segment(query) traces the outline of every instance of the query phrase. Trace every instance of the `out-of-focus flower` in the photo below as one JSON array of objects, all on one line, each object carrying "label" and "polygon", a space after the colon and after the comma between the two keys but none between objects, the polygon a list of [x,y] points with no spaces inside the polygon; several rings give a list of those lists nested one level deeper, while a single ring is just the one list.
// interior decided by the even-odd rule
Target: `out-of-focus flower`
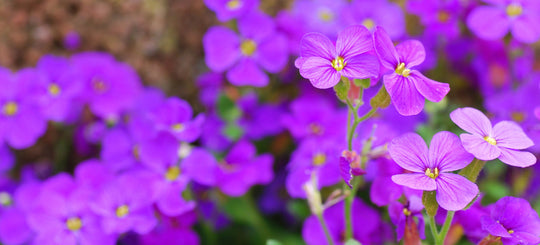
[{"label": "out-of-focus flower", "polygon": [[540,243],[540,219],[537,212],[534,210],[526,200],[519,198],[507,196],[502,198],[493,205],[489,207],[489,215],[483,216],[481,220],[482,226],[483,229],[493,236],[500,237],[503,244],[516,244],[531,245]]},{"label": "out-of-focus flower", "polygon": [[472,155],[465,151],[458,137],[450,132],[442,131],[433,136],[429,149],[422,138],[418,134],[412,133],[406,134],[394,139],[388,147],[388,151],[393,160],[399,165],[412,173],[398,174],[392,176],[392,180],[396,183],[414,189],[428,191],[436,191],[436,197],[437,201],[441,207],[447,210],[460,210],[466,207],[477,195],[479,191],[477,186],[462,176],[450,172],[461,169],[468,165],[473,159]]},{"label": "out-of-focus flower", "polygon": [[301,45],[300,56],[295,62],[295,66],[300,69],[300,74],[311,82],[314,87],[324,89],[335,86],[340,80],[342,76],[350,78],[364,79],[377,77],[379,73],[379,63],[376,57],[367,53],[373,49],[373,43],[371,34],[365,26],[356,25],[339,32],[335,46],[329,38],[320,33],[308,33],[302,38]]},{"label": "out-of-focus flower", "polygon": [[285,36],[275,30],[275,24],[270,17],[257,11],[255,11],[238,20],[238,28],[240,33],[240,37],[233,31],[224,27],[213,27],[208,30],[203,39],[206,63],[214,72],[222,72],[227,71],[227,78],[232,84],[240,86],[250,85],[259,87],[266,86],[270,80],[261,68],[267,71],[275,73],[281,70],[287,62],[288,54],[287,40]]},{"label": "out-of-focus flower", "polygon": [[535,164],[537,159],[532,153],[521,150],[531,147],[534,143],[526,135],[518,124],[510,121],[502,121],[498,123],[493,127],[489,119],[481,112],[473,108],[468,107],[455,109],[450,115],[450,117],[454,123],[467,132],[467,134],[461,134],[460,137],[464,148],[471,153],[477,158],[483,160],[492,160],[497,158],[506,164],[519,167],[527,167]]},{"label": "out-of-focus flower", "polygon": [[403,11],[399,5],[385,0],[379,0],[375,1],[369,0],[357,0],[351,2],[347,7],[343,9],[342,17],[346,25],[352,25],[359,24],[364,26],[372,32],[375,31],[376,27],[380,26],[386,29],[389,35],[392,39],[400,39],[405,33],[405,17]]},{"label": "out-of-focus flower", "polygon": [[424,106],[424,98],[434,102],[439,102],[448,93],[450,89],[448,84],[434,81],[426,77],[418,71],[411,69],[423,62],[425,58],[425,51],[423,46],[419,41],[413,40],[406,41],[401,43],[395,47],[385,30],[379,26],[374,34],[374,45],[382,66],[392,73],[384,75],[383,79],[384,83],[394,105],[399,113],[403,115],[415,115],[420,113]]},{"label": "out-of-focus flower", "polygon": [[[411,235],[406,232],[418,234],[418,239],[420,238],[425,239],[424,229],[425,230],[424,220],[422,212],[424,208],[421,198],[417,196],[410,196],[406,204],[405,205],[401,203],[396,201],[390,204],[388,208],[390,217],[396,228],[397,237],[397,241],[400,241],[405,235],[405,240]],[[416,217],[417,223],[415,220]]]},{"label": "out-of-focus flower", "polygon": [[483,39],[490,40],[502,39],[507,32],[511,30],[513,37],[521,42],[530,43],[537,41],[540,37],[540,27],[536,24],[540,22],[540,6],[537,1],[533,0],[484,0],[492,5],[483,6],[479,6],[472,10],[467,19],[467,25],[476,35]]},{"label": "out-of-focus flower", "polygon": [[258,0],[204,0],[206,6],[215,12],[217,17],[219,21],[224,22],[230,20],[234,18],[239,18],[248,13],[258,6]]}]

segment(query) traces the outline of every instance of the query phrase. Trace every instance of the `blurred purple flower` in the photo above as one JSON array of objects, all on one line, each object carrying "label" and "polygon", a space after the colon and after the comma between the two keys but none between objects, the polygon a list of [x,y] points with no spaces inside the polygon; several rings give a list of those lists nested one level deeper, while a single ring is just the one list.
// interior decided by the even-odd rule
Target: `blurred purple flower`
[{"label": "blurred purple flower", "polygon": [[153,121],[157,130],[168,132],[176,137],[176,139],[180,141],[191,142],[195,141],[201,134],[201,128],[204,121],[204,114],[200,114],[192,119],[193,113],[190,104],[180,98],[172,97],[165,101],[162,105],[155,108],[151,115]]},{"label": "blurred purple flower", "polygon": [[489,207],[489,215],[483,216],[481,220],[482,228],[490,234],[497,237],[501,237],[502,244],[529,244],[531,245],[540,243],[540,219],[537,212],[534,210],[526,200],[519,198],[507,196],[502,198],[494,204]]},{"label": "blurred purple flower", "polygon": [[303,188],[304,184],[310,180],[313,173],[317,176],[317,180],[318,188],[333,185],[341,181],[339,170],[339,155],[341,150],[345,147],[342,140],[320,140],[311,138],[302,141],[296,150],[292,154],[288,167],[289,173],[286,180],[286,188],[291,197],[298,198],[306,198],[306,193]]},{"label": "blurred purple flower", "polygon": [[407,10],[411,13],[419,16],[422,23],[426,28],[425,32],[429,32],[438,34],[450,39],[454,39],[458,37],[460,33],[459,21],[460,17],[459,15],[462,10],[463,9],[459,0],[437,1],[409,0],[411,1],[407,1]]},{"label": "blurred purple flower", "polygon": [[341,17],[341,13],[347,6],[347,2],[344,0],[299,0],[294,2],[290,13],[295,17],[301,20],[297,25],[304,26],[307,31],[314,32],[320,32],[330,37],[335,38],[338,31],[344,28]]},{"label": "blurred purple flower", "polygon": [[491,5],[479,6],[472,10],[467,19],[467,26],[478,36],[483,39],[490,40],[502,39],[507,32],[511,30],[513,37],[521,42],[530,43],[537,41],[540,37],[540,27],[536,24],[540,22],[540,4],[535,0],[483,0]]},{"label": "blurred purple flower", "polygon": [[373,50],[373,43],[371,34],[365,26],[356,25],[339,32],[335,46],[329,38],[320,33],[308,33],[302,38],[301,45],[300,56],[295,62],[295,66],[300,69],[300,74],[311,82],[314,87],[321,89],[331,88],[339,82],[342,76],[361,79],[378,77],[379,72],[379,63],[376,57],[367,53]]},{"label": "blurred purple flower", "polygon": [[472,155],[465,151],[458,137],[450,132],[443,131],[434,135],[429,149],[422,138],[418,134],[412,133],[406,134],[394,139],[388,147],[388,151],[393,160],[399,165],[412,173],[398,174],[392,176],[392,180],[397,184],[405,186],[414,189],[428,191],[436,191],[436,200],[443,209],[456,211],[464,208],[478,195],[478,187],[463,176],[451,173],[453,171],[461,169],[468,165],[473,159]]},{"label": "blurred purple flower", "polygon": [[273,157],[269,154],[264,154],[256,157],[256,147],[246,140],[241,140],[232,147],[225,158],[219,163],[219,167],[217,173],[217,180],[216,185],[226,194],[232,196],[240,196],[246,193],[252,185],[259,184],[267,184],[271,182],[273,178],[273,171],[272,167],[273,163]]},{"label": "blurred purple flower", "polygon": [[208,8],[214,11],[219,21],[224,22],[230,20],[234,18],[239,18],[245,15],[254,9],[259,5],[258,0],[204,0],[204,2]]},{"label": "blurred purple flower", "polygon": [[[397,241],[400,241],[403,237],[406,231],[407,230],[413,227],[417,227],[419,233],[420,239],[425,239],[425,229],[424,218],[422,212],[424,208],[421,198],[417,196],[409,196],[407,203],[405,205],[397,201],[391,203],[388,208],[388,211],[390,218],[396,227]],[[416,217],[417,223],[415,220]]]},{"label": "blurred purple flower", "polygon": [[242,127],[245,136],[253,140],[259,140],[265,137],[275,135],[283,131],[283,125],[275,121],[276,118],[280,118],[283,113],[283,109],[281,105],[267,104],[259,104],[257,94],[253,93],[248,93],[238,100],[238,105],[242,111],[242,115],[237,124]]},{"label": "blurred purple flower", "polygon": [[406,116],[419,114],[422,110],[424,106],[424,98],[434,102],[438,102],[443,99],[450,89],[448,84],[434,81],[426,77],[418,71],[411,69],[422,63],[425,58],[425,51],[423,46],[419,41],[413,40],[406,41],[401,43],[395,48],[390,38],[383,28],[378,27],[374,34],[374,45],[382,66],[393,73],[384,75],[383,79],[384,83],[394,105],[399,113]]},{"label": "blurred purple flower", "polygon": [[351,2],[347,7],[343,9],[342,17],[346,25],[357,25],[359,24],[364,26],[372,32],[375,31],[376,26],[380,26],[386,29],[389,35],[392,39],[398,39],[405,35],[405,16],[400,6],[395,3],[384,0],[357,0]]},{"label": "blurred purple flower", "polygon": [[467,132],[467,134],[461,134],[460,137],[464,148],[471,153],[477,158],[481,160],[492,160],[497,158],[508,165],[520,167],[527,167],[536,163],[537,159],[532,153],[521,150],[531,147],[534,143],[526,135],[518,124],[510,121],[500,121],[493,128],[490,121],[482,112],[473,108],[468,107],[464,108],[458,108],[451,113],[450,117],[454,123]]},{"label": "blurred purple flower", "polygon": [[69,31],[64,37],[63,43],[65,48],[69,50],[75,50],[78,48],[79,48],[81,41],[80,35],[75,31]]},{"label": "blurred purple flower", "polygon": [[223,72],[228,70],[227,75],[227,79],[233,84],[239,86],[251,85],[250,86],[262,87],[267,85],[269,81],[268,76],[261,69],[274,73],[278,72],[286,65],[288,54],[287,40],[285,36],[275,31],[275,25],[272,19],[268,16],[257,11],[255,11],[238,20],[238,28],[240,33],[240,37],[233,31],[227,28],[218,26],[210,28],[203,38],[203,44],[205,51],[205,55],[206,62],[209,68],[216,72]]},{"label": "blurred purple flower", "polygon": [[22,69],[16,74],[12,74],[6,69],[0,68],[0,85],[2,88],[0,92],[0,137],[1,141],[5,142],[10,146],[16,149],[23,149],[31,146],[45,133],[47,125],[46,120],[42,114],[37,100],[32,91],[32,86],[39,80],[45,79],[43,75],[35,69]]}]

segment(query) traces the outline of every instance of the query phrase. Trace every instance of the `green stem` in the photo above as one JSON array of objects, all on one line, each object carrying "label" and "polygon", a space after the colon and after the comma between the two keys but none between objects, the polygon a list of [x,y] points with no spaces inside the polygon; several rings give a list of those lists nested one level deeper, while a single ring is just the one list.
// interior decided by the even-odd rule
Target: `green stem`
[{"label": "green stem", "polygon": [[434,239],[436,240],[438,237],[439,233],[438,233],[435,220],[433,216],[429,216],[428,214],[429,217],[431,233],[432,233]]},{"label": "green stem", "polygon": [[459,174],[465,177],[474,183],[475,183],[477,179],[479,174],[483,168],[486,162],[482,160],[475,158],[472,162],[460,171]]},{"label": "green stem", "polygon": [[450,228],[455,212],[456,211],[448,211],[447,214],[444,224],[441,231],[438,236],[436,240],[436,245],[443,245],[446,238],[446,236]]},{"label": "green stem", "polygon": [[329,245],[334,245],[333,240],[330,234],[329,230],[323,217],[322,213],[318,213],[317,216],[321,225],[323,229]]}]

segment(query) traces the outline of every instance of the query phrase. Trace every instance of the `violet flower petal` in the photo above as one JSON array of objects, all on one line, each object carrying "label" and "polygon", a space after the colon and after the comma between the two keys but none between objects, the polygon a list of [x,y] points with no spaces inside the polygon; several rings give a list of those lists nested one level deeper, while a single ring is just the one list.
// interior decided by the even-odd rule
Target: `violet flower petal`
[{"label": "violet flower petal", "polygon": [[464,208],[478,195],[479,191],[478,187],[473,183],[464,177],[460,175],[449,173],[441,173],[437,178],[436,182],[437,184],[437,190],[436,197],[437,201],[441,207],[447,210],[455,211],[460,210]]},{"label": "violet flower petal", "polygon": [[397,51],[388,35],[382,27],[378,27],[374,33],[374,47],[376,52],[380,58],[380,61],[383,66],[389,69],[394,70],[398,66],[399,58]]},{"label": "violet flower petal", "polygon": [[410,80],[414,81],[414,84],[419,93],[424,97],[430,101],[434,102],[438,102],[442,100],[446,96],[450,90],[449,84],[445,83],[438,82],[430,79],[426,77],[421,73],[415,70],[412,70],[410,76]]},{"label": "violet flower petal", "polygon": [[477,158],[481,160],[493,160],[501,155],[501,150],[496,146],[489,143],[480,136],[476,135],[466,134],[461,134],[460,137],[463,143],[463,147]]},{"label": "violet flower petal", "polygon": [[500,150],[501,153],[499,157],[499,160],[509,165],[523,168],[528,167],[535,164],[537,161],[536,157],[531,153],[530,152],[514,150],[506,148],[501,147]]},{"label": "violet flower petal", "polygon": [[227,79],[234,85],[240,86],[244,86],[249,85],[257,87],[263,87],[267,85],[269,81],[267,74],[260,69],[253,59],[247,58],[243,58],[232,68],[231,68],[227,74]]},{"label": "violet flower petal", "polygon": [[425,49],[421,42],[416,40],[408,40],[396,45],[396,49],[399,56],[399,61],[405,63],[406,67],[410,68],[421,64],[425,60],[426,54]]},{"label": "violet flower petal", "polygon": [[314,87],[322,89],[330,88],[336,85],[340,81],[341,75],[331,66],[331,62],[323,58],[317,57],[309,57],[304,63],[300,70],[301,76],[308,78]]},{"label": "violet flower petal", "polygon": [[428,160],[427,158],[428,154],[428,149],[426,144],[422,138],[418,134],[412,133],[408,133],[393,139],[388,147],[388,151],[393,160],[400,166],[405,169],[410,171],[423,173],[425,171]]},{"label": "violet flower petal", "polygon": [[205,60],[208,67],[214,71],[219,72],[225,71],[235,63],[236,63],[240,56],[240,52],[238,52],[238,48],[240,44],[240,41],[237,35],[232,30],[222,27],[211,27],[203,37],[203,44],[205,51]]},{"label": "violet flower petal", "polygon": [[359,25],[355,25],[347,28],[339,33],[336,43],[336,50],[338,55],[345,59],[348,59],[353,57],[367,52],[373,49],[373,40],[371,34],[367,28],[363,26]]},{"label": "violet flower petal", "polygon": [[488,6],[479,6],[472,11],[469,15],[467,19],[467,26],[477,35],[482,39],[493,40],[501,39],[508,31],[510,26],[510,22],[504,10],[500,8]]},{"label": "violet flower petal", "polygon": [[435,180],[429,177],[423,173],[408,173],[406,174],[401,174],[393,175],[392,177],[392,181],[397,184],[401,185],[414,189],[418,190],[433,191],[437,189],[437,185]]},{"label": "violet flower petal", "polygon": [[527,136],[519,125],[513,122],[509,121],[501,121],[494,126],[493,131],[493,137],[497,142],[496,146],[519,150],[528,148],[534,145],[533,141]]},{"label": "violet flower petal", "polygon": [[424,104],[425,99],[421,95],[416,88],[413,81],[395,73],[383,76],[383,81],[390,96],[391,100],[399,114],[406,116],[412,115],[416,115],[422,111]]},{"label": "violet flower petal", "polygon": [[378,60],[375,56],[367,54],[361,54],[346,60],[347,63],[345,67],[342,71],[342,75],[346,77],[362,79],[369,78],[376,78],[379,74],[379,64]]},{"label": "violet flower petal", "polygon": [[433,164],[437,164],[437,166],[430,166],[433,168],[437,167],[440,172],[448,172],[457,170],[461,169],[465,167],[473,160],[473,156],[464,149],[460,140],[455,134],[446,131],[442,131],[434,135],[431,141],[429,149],[429,162]]},{"label": "violet flower petal", "polygon": [[492,125],[489,119],[480,111],[474,108],[467,107],[463,108],[459,108],[450,113],[450,117],[453,122],[461,128],[466,131],[470,133],[478,135],[483,137],[491,135],[492,129]]},{"label": "violet flower petal", "polygon": [[301,45],[300,56],[303,57],[321,57],[330,60],[334,59],[337,55],[335,48],[332,42],[324,35],[320,33],[308,33],[304,35],[301,41]]}]

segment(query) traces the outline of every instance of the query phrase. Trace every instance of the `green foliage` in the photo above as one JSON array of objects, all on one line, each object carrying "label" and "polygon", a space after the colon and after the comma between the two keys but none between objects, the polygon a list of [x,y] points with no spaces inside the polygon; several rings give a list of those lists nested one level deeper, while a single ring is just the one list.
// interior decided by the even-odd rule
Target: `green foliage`
[{"label": "green foliage", "polygon": [[422,201],[428,215],[432,217],[434,217],[436,214],[439,206],[436,200],[436,191],[425,191],[423,192]]}]

